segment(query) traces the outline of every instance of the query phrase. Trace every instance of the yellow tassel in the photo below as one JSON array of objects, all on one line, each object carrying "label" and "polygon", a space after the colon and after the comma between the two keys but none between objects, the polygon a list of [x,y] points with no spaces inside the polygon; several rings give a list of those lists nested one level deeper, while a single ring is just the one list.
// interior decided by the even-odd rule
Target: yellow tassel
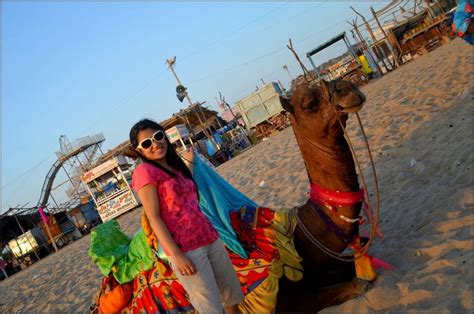
[{"label": "yellow tassel", "polygon": [[[356,274],[357,278],[368,281],[373,281],[377,279],[377,275],[373,268],[373,267],[370,261],[370,257],[369,256],[364,254],[355,260],[355,266]],[[358,255],[356,252],[356,256],[358,257]]]}]

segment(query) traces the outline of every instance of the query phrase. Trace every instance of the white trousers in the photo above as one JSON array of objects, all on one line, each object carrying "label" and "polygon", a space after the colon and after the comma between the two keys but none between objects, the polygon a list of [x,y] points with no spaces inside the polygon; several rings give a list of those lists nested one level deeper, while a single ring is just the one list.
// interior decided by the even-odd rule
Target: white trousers
[{"label": "white trousers", "polygon": [[190,297],[191,303],[199,313],[224,313],[224,307],[235,305],[241,303],[244,298],[236,273],[222,241],[218,239],[209,245],[190,251],[183,253],[194,263],[196,270],[196,274],[189,276],[183,276],[174,266],[172,258],[170,258],[171,265],[178,279]]}]

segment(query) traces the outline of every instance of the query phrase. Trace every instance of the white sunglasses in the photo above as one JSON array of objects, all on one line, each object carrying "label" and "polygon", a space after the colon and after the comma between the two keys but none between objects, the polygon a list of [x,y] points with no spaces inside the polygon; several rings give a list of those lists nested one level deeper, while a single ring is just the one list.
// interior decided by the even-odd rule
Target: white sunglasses
[{"label": "white sunglasses", "polygon": [[153,141],[157,142],[161,142],[165,140],[165,134],[162,130],[158,130],[153,134],[151,138],[147,138],[142,140],[137,146],[137,150],[139,148],[146,150],[149,149],[152,145]]}]

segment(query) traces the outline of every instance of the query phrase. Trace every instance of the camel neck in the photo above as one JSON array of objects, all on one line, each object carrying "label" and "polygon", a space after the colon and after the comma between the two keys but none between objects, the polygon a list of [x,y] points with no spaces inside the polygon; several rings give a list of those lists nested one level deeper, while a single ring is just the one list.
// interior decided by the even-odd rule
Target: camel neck
[{"label": "camel neck", "polygon": [[314,183],[327,189],[349,192],[359,191],[359,186],[353,158],[349,147],[346,141],[342,135],[338,138],[327,138],[323,140],[314,140],[294,129],[295,136],[302,153],[310,182]]}]

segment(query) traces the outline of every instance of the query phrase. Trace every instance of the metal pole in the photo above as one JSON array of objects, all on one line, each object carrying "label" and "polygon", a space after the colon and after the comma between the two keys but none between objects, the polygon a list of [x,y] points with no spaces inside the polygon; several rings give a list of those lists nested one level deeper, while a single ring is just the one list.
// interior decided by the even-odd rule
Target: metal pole
[{"label": "metal pole", "polygon": [[318,79],[321,80],[321,77],[319,71],[318,71],[316,66],[312,58],[312,57],[307,55],[308,58],[316,73]]},{"label": "metal pole", "polygon": [[88,158],[90,157],[87,156],[86,150],[84,150],[83,153],[85,156],[88,162],[90,167],[92,166],[92,160]]},{"label": "metal pole", "polygon": [[[175,60],[167,60],[167,65],[168,63],[169,68],[173,74],[177,81],[179,85],[183,85],[182,84],[177,75],[173,67],[174,63],[175,65]],[[207,130],[202,122],[200,117],[198,116],[201,126],[206,137],[210,138],[210,136],[207,131]],[[189,96],[189,93],[186,92],[186,97],[188,101],[191,108],[193,107],[193,103]]]},{"label": "metal pole", "polygon": [[293,79],[293,78],[289,70],[287,65],[283,65],[283,69],[286,70],[286,71],[288,74],[290,78],[290,83]]},{"label": "metal pole", "polygon": [[[167,60],[169,67],[169,68],[173,74],[177,81],[179,85],[182,85],[181,81],[179,79],[173,67],[174,63],[175,62],[169,62],[169,60]],[[194,105],[193,104],[192,100],[190,98],[188,93],[186,91],[186,97],[188,101],[190,106]]]},{"label": "metal pole", "polygon": [[50,195],[50,196],[58,209],[59,207],[59,206],[55,199],[54,198],[51,192]]},{"label": "metal pole", "polygon": [[80,198],[80,195],[77,188],[74,184],[71,178],[65,168],[63,164],[62,167],[66,174],[74,189],[79,198]]},{"label": "metal pole", "polygon": [[76,156],[78,155],[73,156],[76,158],[79,164],[83,171],[86,171],[85,167],[83,165],[80,161],[80,159]]}]

